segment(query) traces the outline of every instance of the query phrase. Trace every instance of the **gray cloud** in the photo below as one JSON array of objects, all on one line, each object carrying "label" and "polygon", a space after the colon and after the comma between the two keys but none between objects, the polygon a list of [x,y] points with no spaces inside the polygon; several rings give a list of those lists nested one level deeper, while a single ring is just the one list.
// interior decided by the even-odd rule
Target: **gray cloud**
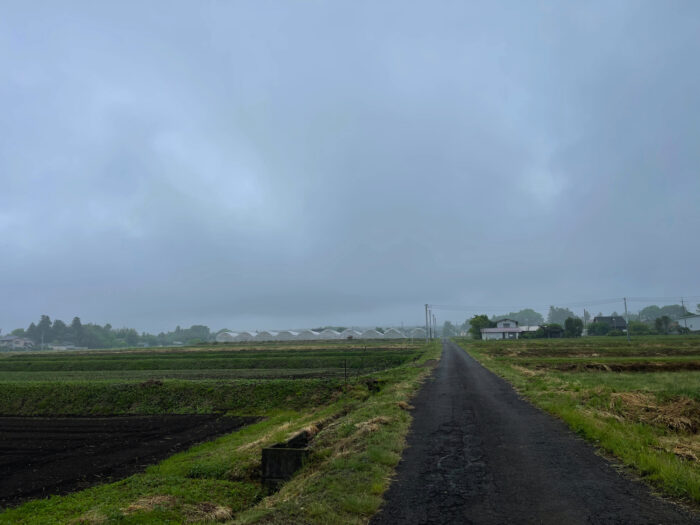
[{"label": "gray cloud", "polygon": [[700,73],[694,65],[700,48],[700,9],[693,1],[662,4],[651,2],[565,4],[376,2],[286,4],[269,2],[209,4],[195,11],[189,3],[62,4],[4,3],[0,20],[0,193],[0,286],[12,300],[0,306],[0,328],[25,326],[41,314],[157,330],[194,322],[241,328],[420,322],[423,302],[526,306],[628,295],[700,294],[697,274],[700,179]]}]

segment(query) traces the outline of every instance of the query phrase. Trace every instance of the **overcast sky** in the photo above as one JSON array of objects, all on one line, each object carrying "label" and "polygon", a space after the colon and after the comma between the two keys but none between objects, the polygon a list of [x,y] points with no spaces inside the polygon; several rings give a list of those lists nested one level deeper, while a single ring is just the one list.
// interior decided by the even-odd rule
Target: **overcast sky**
[{"label": "overcast sky", "polygon": [[[0,326],[4,333],[37,320],[40,315],[155,331],[198,323],[235,329],[276,329],[334,324],[353,325],[421,324],[424,303],[537,308],[623,296],[700,296],[700,5],[697,1],[505,2],[410,1],[48,2],[24,1],[0,3]],[[450,312],[446,318],[458,320],[469,314]]]}]

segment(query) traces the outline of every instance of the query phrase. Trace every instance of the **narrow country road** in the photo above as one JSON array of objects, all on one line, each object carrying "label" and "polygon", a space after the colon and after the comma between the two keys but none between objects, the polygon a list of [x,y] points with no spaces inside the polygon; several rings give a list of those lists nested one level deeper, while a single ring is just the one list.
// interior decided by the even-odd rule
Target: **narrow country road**
[{"label": "narrow country road", "polygon": [[491,524],[528,523],[565,525],[578,524],[678,524],[700,523],[700,517],[653,495],[643,483],[631,480],[617,472],[606,460],[595,454],[593,447],[579,438],[560,421],[540,411],[520,398],[508,383],[488,371],[454,343],[444,341],[442,358],[431,379],[427,381],[414,401],[415,411],[407,448],[397,469],[397,477],[386,494],[384,506],[372,520],[371,524]]}]

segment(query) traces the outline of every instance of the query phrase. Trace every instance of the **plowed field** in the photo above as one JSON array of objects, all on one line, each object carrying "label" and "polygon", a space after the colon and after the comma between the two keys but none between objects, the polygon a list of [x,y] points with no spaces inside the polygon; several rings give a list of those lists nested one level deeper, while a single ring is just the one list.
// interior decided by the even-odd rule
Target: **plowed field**
[{"label": "plowed field", "polygon": [[0,493],[0,507],[8,507],[25,500],[82,489],[95,484],[126,477],[177,452],[184,450],[195,444],[235,430],[253,422],[257,418],[223,417],[212,415],[162,415],[156,416],[104,417],[0,417]]}]

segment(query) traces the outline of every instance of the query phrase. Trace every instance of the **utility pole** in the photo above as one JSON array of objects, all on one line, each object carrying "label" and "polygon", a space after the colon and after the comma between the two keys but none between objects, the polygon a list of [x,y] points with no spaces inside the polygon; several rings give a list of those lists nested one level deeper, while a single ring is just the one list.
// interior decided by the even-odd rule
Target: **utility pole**
[{"label": "utility pole", "polygon": [[433,337],[432,317],[432,311],[429,307],[428,313],[429,333],[429,340],[432,341]]},{"label": "utility pole", "polygon": [[630,341],[630,336],[629,319],[627,307],[627,301],[626,297],[622,299],[624,300],[625,315],[627,326],[627,339],[629,343]]},{"label": "utility pole", "polygon": [[[684,304],[684,299],[685,298],[681,297],[681,303],[684,314],[683,312],[684,317],[686,314],[687,316],[687,311]],[[687,329],[687,319],[684,319],[684,324]]]},{"label": "utility pole", "polygon": [[425,307],[425,320],[426,340],[426,344],[429,340],[429,331],[428,312],[428,306],[429,306],[426,302]]},{"label": "utility pole", "polygon": [[436,317],[433,313],[433,332],[435,337],[437,337],[437,330]]}]

